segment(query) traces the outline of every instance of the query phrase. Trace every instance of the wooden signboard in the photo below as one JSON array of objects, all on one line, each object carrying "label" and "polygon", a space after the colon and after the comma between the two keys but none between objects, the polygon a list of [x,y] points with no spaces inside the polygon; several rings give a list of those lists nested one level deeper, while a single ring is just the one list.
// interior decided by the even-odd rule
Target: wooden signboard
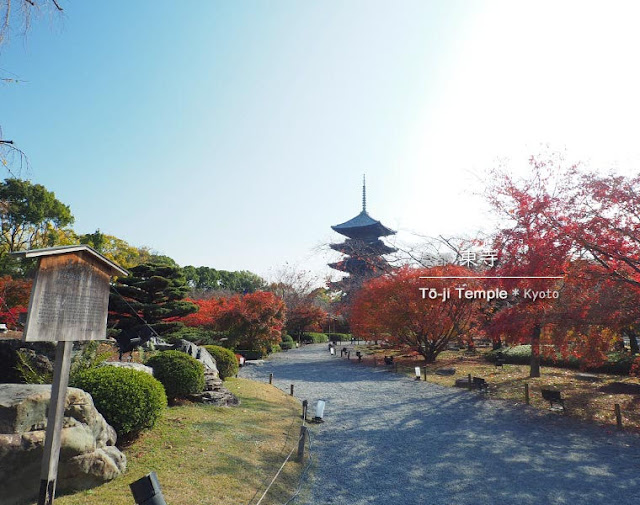
[{"label": "wooden signboard", "polygon": [[126,271],[87,246],[70,246],[28,251],[20,254],[28,258],[36,257],[40,259],[31,294],[26,324],[23,336],[24,341],[81,341],[105,339],[109,294],[109,283],[111,275],[127,275]]},{"label": "wooden signboard", "polygon": [[86,245],[57,247],[20,252],[14,255],[29,258],[38,258],[38,267],[31,294],[26,325],[23,337],[24,341],[56,341],[56,356],[41,471],[41,482],[37,505],[50,505],[54,504],[61,438],[73,341],[106,340],[106,327],[108,308],[110,276],[115,275],[128,276],[128,272]]}]

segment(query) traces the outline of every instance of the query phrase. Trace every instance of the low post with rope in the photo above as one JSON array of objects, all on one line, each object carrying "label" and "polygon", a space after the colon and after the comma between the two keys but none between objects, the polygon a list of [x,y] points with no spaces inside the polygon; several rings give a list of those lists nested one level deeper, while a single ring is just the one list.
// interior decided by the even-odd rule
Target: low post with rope
[{"label": "low post with rope", "polygon": [[[296,450],[297,450],[296,462],[301,463],[304,458],[304,447],[306,442],[309,441],[309,459],[311,456],[311,444],[310,433],[303,420],[303,423],[300,430],[300,434],[297,447],[293,447],[264,491],[258,500],[255,505],[260,505],[288,462],[291,458]],[[291,502],[299,493],[301,488],[302,478],[309,468],[311,462],[310,458],[308,463],[304,469],[301,476],[297,491],[286,503],[287,504]]]},{"label": "low post with rope", "polygon": [[304,457],[304,450],[307,434],[308,429],[303,423],[300,430],[300,437],[298,443],[297,459],[295,460],[298,462],[302,462]]},{"label": "low post with rope", "polygon": [[617,404],[614,405],[614,409],[616,420],[616,424],[618,429],[622,429],[623,427],[621,409],[620,404],[615,403]]}]

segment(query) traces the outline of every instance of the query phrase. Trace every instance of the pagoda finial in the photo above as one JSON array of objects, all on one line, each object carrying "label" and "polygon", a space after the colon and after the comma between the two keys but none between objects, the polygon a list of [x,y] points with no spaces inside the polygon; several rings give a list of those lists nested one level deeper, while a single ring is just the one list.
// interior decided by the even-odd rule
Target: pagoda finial
[{"label": "pagoda finial", "polygon": [[366,183],[365,174],[363,174],[363,185],[362,200],[363,212],[366,212]]}]

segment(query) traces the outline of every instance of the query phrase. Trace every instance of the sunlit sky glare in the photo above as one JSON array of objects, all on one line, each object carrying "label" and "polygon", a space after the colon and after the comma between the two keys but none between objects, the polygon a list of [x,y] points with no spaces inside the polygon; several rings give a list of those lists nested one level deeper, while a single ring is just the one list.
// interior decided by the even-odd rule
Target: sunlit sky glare
[{"label": "sunlit sky glare", "polygon": [[330,253],[317,251],[321,244],[342,239],[329,228],[360,212],[362,174],[366,172],[369,213],[398,232],[398,243],[411,242],[413,235],[460,235],[490,228],[492,219],[481,197],[487,170],[502,162],[523,173],[529,156],[547,149],[565,151],[567,158],[604,172],[614,169],[632,175],[640,168],[639,4],[634,2],[394,1],[142,1],[64,2],[64,18],[40,16],[25,40],[16,33],[0,52],[1,73],[27,82],[0,84],[0,124],[4,135],[28,154],[31,166],[28,177],[51,190],[72,209],[77,233],[99,230],[174,258],[180,265],[203,265],[227,270],[247,269],[266,276],[286,262],[327,275]]}]

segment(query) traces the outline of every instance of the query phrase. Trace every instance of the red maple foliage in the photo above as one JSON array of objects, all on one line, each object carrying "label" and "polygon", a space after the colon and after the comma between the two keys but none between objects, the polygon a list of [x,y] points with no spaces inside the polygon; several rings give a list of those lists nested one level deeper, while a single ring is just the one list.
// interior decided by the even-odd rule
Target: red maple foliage
[{"label": "red maple foliage", "polygon": [[[473,272],[466,268],[454,264],[440,267],[416,269],[407,267],[400,268],[387,275],[372,280],[364,285],[355,298],[350,315],[350,322],[353,333],[360,337],[372,340],[383,339],[406,347],[422,355],[427,362],[433,362],[452,340],[463,336],[471,330],[479,300],[460,297],[455,287],[470,291],[479,288],[479,283],[473,279],[461,280],[440,278],[446,276],[473,276]],[[440,277],[433,279],[420,279],[424,277]],[[436,297],[431,297],[428,293],[434,293]]]},{"label": "red maple foliage", "polygon": [[508,304],[497,311],[491,321],[490,331],[513,342],[532,342],[532,377],[539,374],[538,358],[541,341],[545,353],[551,356],[558,354],[578,358],[584,368],[600,365],[621,333],[628,333],[633,337],[637,328],[640,288],[640,178],[629,179],[621,176],[605,176],[581,172],[578,166],[563,167],[556,159],[541,160],[535,157],[530,160],[530,174],[526,179],[517,180],[503,173],[495,173],[488,199],[503,218],[503,227],[496,235],[494,245],[499,252],[499,264],[495,272],[503,276],[528,275],[532,276],[565,275],[561,283],[548,280],[502,281],[509,289],[518,283],[521,289],[530,288],[539,291],[558,289],[558,299],[518,300]]},{"label": "red maple foliage", "polygon": [[300,338],[305,331],[321,330],[320,325],[327,319],[328,314],[325,310],[314,303],[313,299],[308,299],[299,302],[292,307],[288,308],[286,327],[291,334]]},{"label": "red maple foliage", "polygon": [[592,260],[574,260],[568,267],[560,298],[555,301],[553,309],[555,322],[550,325],[547,337],[551,347],[565,358],[573,357],[579,360],[583,368],[596,367],[607,361],[607,353],[617,346],[622,347],[622,335],[631,335],[640,319],[640,289],[623,282],[611,275],[607,269]]},{"label": "red maple foliage", "polygon": [[[502,228],[495,234],[493,245],[498,257],[497,265],[491,269],[491,274],[500,278],[500,286],[512,294],[511,298],[496,311],[488,327],[488,332],[494,339],[500,338],[510,343],[531,343],[530,377],[540,377],[540,340],[546,325],[553,321],[554,292],[562,286],[561,281],[544,277],[563,276],[572,252],[572,241],[546,218],[555,211],[558,203],[554,195],[555,188],[564,181],[557,182],[551,166],[532,158],[530,162],[531,172],[527,179],[517,180],[507,174],[495,173],[490,190],[489,201],[502,219]],[[531,298],[526,294],[537,293],[537,297]]]},{"label": "red maple foliage", "polygon": [[229,337],[236,348],[260,350],[265,351],[269,346],[279,343],[285,320],[285,305],[281,298],[270,292],[258,291],[253,293],[222,298],[214,298],[206,300],[192,300],[201,308],[198,312],[189,315],[181,320],[186,326],[199,326],[211,330],[224,332]]},{"label": "red maple foliage", "polygon": [[586,252],[612,275],[632,285],[640,286],[640,175],[632,178],[616,175],[603,176],[595,173],[582,173],[573,176],[573,185],[570,189],[572,199],[558,199],[562,204],[562,212],[557,215],[548,215],[549,221],[555,225],[560,232],[571,238],[580,249]]},{"label": "red maple foliage", "polygon": [[31,289],[32,281],[21,279],[14,279],[10,276],[4,276],[0,278],[0,322],[5,323],[9,329],[19,330],[18,318],[21,314],[27,312]]},{"label": "red maple foliage", "polygon": [[186,326],[193,327],[200,327],[207,330],[218,331],[218,322],[221,312],[225,310],[228,306],[228,298],[224,297],[217,298],[214,297],[206,299],[191,299],[187,300],[197,305],[199,310],[180,319]]}]

